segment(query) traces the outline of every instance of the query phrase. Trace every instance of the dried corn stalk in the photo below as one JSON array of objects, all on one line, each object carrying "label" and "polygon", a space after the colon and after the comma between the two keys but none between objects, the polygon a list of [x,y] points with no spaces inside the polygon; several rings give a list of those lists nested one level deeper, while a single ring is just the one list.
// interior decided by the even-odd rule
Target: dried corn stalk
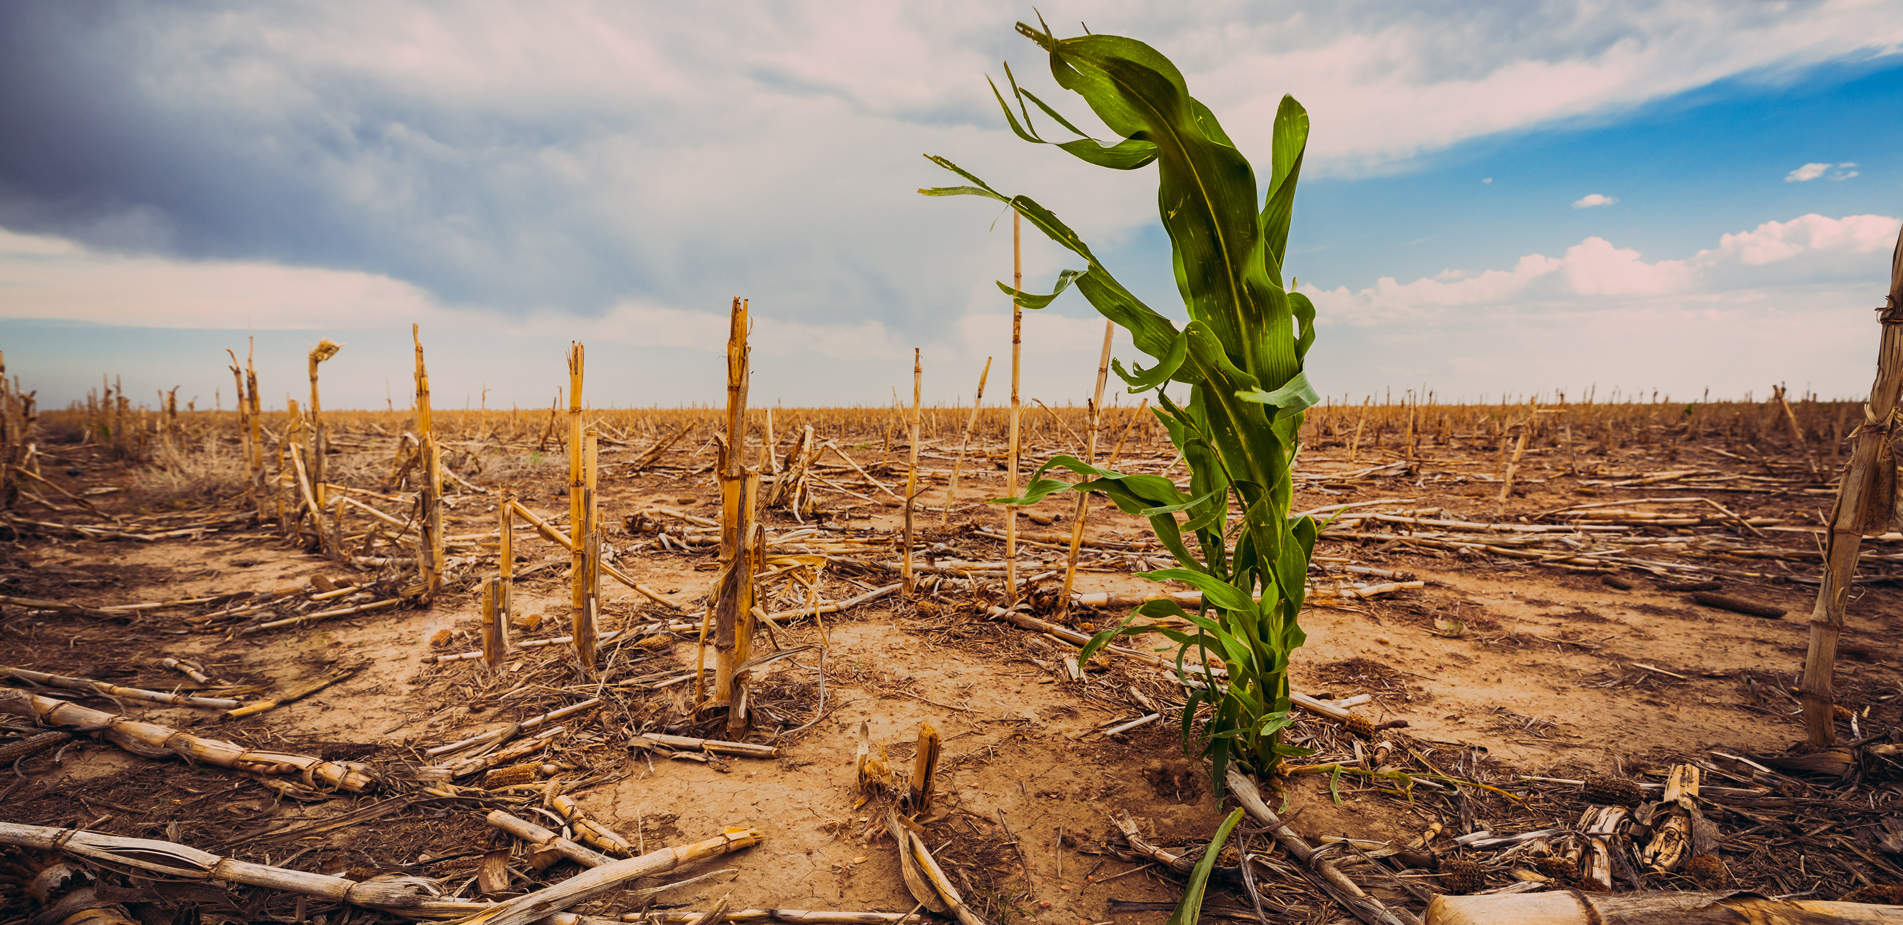
[{"label": "dried corn stalk", "polygon": [[420,325],[412,324],[415,350],[416,410],[420,460],[424,470],[418,500],[420,508],[417,519],[421,529],[416,557],[419,569],[420,586],[416,591],[426,600],[433,596],[441,585],[446,556],[442,521],[442,486],[440,452],[433,429],[429,384],[420,337]]},{"label": "dried corn stalk", "polygon": [[1818,748],[1837,744],[1833,713],[1832,672],[1863,535],[1882,532],[1886,524],[1903,510],[1903,493],[1898,492],[1897,466],[1903,463],[1903,235],[1901,231],[1893,256],[1891,287],[1879,316],[1882,326],[1877,375],[1851,453],[1850,466],[1841,482],[1825,542],[1823,575],[1811,615],[1809,644],[1802,680],[1802,700],[1809,744]]},{"label": "dried corn stalk", "polygon": [[774,509],[783,509],[793,514],[796,520],[802,521],[816,512],[817,506],[810,487],[811,471],[821,448],[815,448],[815,435],[811,424],[803,425],[801,435],[794,448],[786,455],[782,470],[771,478],[762,506]]},{"label": "dried corn stalk", "polygon": [[16,677],[33,683],[131,700],[175,706],[184,706],[228,710],[239,707],[240,701],[227,698],[214,698],[130,688],[91,679],[50,674],[21,668],[0,666],[0,676]]},{"label": "dried corn stalk", "polygon": [[176,754],[189,760],[245,772],[273,775],[299,774],[310,785],[361,793],[375,788],[376,782],[365,765],[353,762],[333,762],[309,756],[251,749],[234,743],[196,736],[161,725],[130,720],[121,716],[21,691],[0,691],[0,711],[26,716],[48,726],[77,726],[138,755],[157,758]]},{"label": "dried corn stalk", "polygon": [[934,788],[934,780],[941,749],[941,739],[937,730],[930,723],[921,723],[918,738],[913,770],[909,784],[908,799],[910,810],[920,816],[929,814]]},{"label": "dried corn stalk", "polygon": [[585,871],[556,885],[505,902],[464,919],[461,925],[524,925],[617,888],[628,881],[667,872],[685,864],[721,855],[757,844],[764,839],[763,833],[753,829],[729,827],[721,835],[691,845],[664,849],[634,858],[617,861]]},{"label": "dried corn stalk", "polygon": [[548,801],[549,807],[562,817],[580,840],[613,857],[629,857],[635,853],[634,847],[629,841],[584,812],[577,801],[566,795],[553,795]]},{"label": "dried corn stalk", "polygon": [[592,563],[600,561],[590,556],[592,499],[589,486],[588,443],[586,436],[582,400],[585,355],[583,345],[573,341],[567,359],[569,375],[568,453],[570,482],[571,588],[572,603],[571,622],[575,652],[584,672],[592,672],[594,664],[596,635],[591,608],[591,590],[596,586],[592,578],[597,572]]},{"label": "dried corn stalk", "polygon": [[961,470],[969,444],[972,431],[982,405],[983,392],[993,358],[988,356],[982,370],[974,398],[974,403],[963,430],[958,453],[955,459],[947,491],[945,514],[949,520],[956,501]]},{"label": "dried corn stalk", "polygon": [[98,900],[92,879],[84,869],[59,856],[29,852],[18,858],[0,861],[0,881],[10,880],[18,883],[24,892],[41,910],[30,920],[34,923],[56,923],[60,925],[140,925],[123,906]]},{"label": "dried corn stalk", "polygon": [[882,745],[874,756],[868,722],[862,721],[858,731],[858,741],[855,759],[856,786],[861,793],[870,796],[889,791],[895,786],[889,758]]},{"label": "dried corn stalk", "polygon": [[914,379],[914,400],[909,419],[909,446],[906,490],[903,507],[903,526],[902,595],[910,597],[914,589],[913,559],[914,553],[914,514],[918,485],[917,475],[921,421],[920,416],[922,388],[922,368],[920,348],[915,348]]},{"label": "dried corn stalk", "polygon": [[313,527],[318,531],[321,546],[327,555],[342,556],[341,542],[342,538],[341,525],[335,522],[326,524],[319,512],[328,507],[325,489],[325,458],[327,454],[327,436],[321,416],[319,393],[319,365],[335,356],[342,346],[324,337],[308,354],[308,371],[311,390],[309,410],[308,467],[313,497],[317,509],[313,518]]},{"label": "dried corn stalk", "polygon": [[749,302],[734,298],[726,357],[727,385],[726,427],[717,468],[721,495],[721,567],[711,605],[715,651],[715,687],[712,702],[729,707],[729,731],[736,734],[745,727],[745,680],[736,669],[750,658],[756,591],[756,529],[754,514],[759,482],[758,471],[745,468],[744,455],[747,431],[746,406],[749,381]]}]

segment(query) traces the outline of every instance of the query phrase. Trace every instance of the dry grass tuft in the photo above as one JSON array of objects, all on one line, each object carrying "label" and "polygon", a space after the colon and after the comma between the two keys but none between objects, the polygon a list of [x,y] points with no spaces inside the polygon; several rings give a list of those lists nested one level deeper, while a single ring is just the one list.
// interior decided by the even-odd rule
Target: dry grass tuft
[{"label": "dry grass tuft", "polygon": [[182,443],[159,443],[149,461],[133,471],[130,488],[134,497],[145,506],[183,508],[229,500],[243,491],[245,476],[241,451],[216,437],[208,437],[194,449]]}]

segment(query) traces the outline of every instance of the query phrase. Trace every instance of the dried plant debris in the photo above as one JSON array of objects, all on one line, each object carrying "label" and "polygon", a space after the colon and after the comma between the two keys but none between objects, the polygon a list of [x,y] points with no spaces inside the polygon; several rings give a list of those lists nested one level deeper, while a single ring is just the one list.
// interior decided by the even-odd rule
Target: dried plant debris
[{"label": "dried plant debris", "polygon": [[[8,824],[153,840],[316,877],[440,890],[429,902],[488,903],[560,885],[592,869],[575,858],[637,856],[706,839],[728,823],[761,826],[769,840],[719,862],[603,893],[571,914],[700,924],[727,892],[726,919],[900,925],[912,908],[885,813],[904,799],[917,837],[971,914],[998,924],[1170,908],[1221,814],[1174,721],[1187,692],[1175,666],[1116,651],[1078,667],[1070,638],[1116,625],[1166,556],[1132,518],[1095,504],[1078,553],[1077,594],[1062,600],[1072,505],[1035,509],[1016,537],[1027,624],[993,617],[1007,603],[1001,495],[1006,422],[999,408],[922,410],[915,468],[907,409],[782,409],[748,439],[747,467],[761,463],[759,625],[743,733],[707,698],[715,663],[695,664],[704,604],[719,573],[718,410],[595,411],[602,561],[656,596],[604,578],[595,660],[584,670],[573,648],[572,553],[519,517],[513,522],[511,645],[493,669],[480,656],[477,583],[497,573],[503,491],[559,534],[569,529],[568,412],[435,412],[438,487],[413,414],[324,409],[320,432],[272,411],[249,423],[182,412],[161,431],[113,402],[54,422],[87,442],[43,442],[0,520],[0,665],[16,667],[5,696],[46,709],[0,716],[0,803]],[[1854,403],[1792,402],[1801,447],[1777,404],[1462,406],[1410,403],[1310,409],[1297,502],[1325,522],[1310,597],[1336,642],[1291,666],[1296,687],[1353,719],[1296,710],[1285,777],[1263,782],[1264,801],[1352,891],[1248,821],[1216,859],[1205,917],[1324,922],[1380,907],[1418,918],[1436,893],[1536,890],[1711,891],[1892,903],[1903,876],[1903,679],[1882,636],[1844,639],[1836,749],[1782,750],[1798,734],[1792,622],[1815,594],[1819,508],[1842,440],[1863,418]],[[403,916],[257,885],[212,885],[33,848],[8,853],[0,880],[0,917],[91,911],[100,920],[403,922]],[[1182,476],[1148,413],[1112,406],[1100,422],[1128,470]],[[1868,538],[1852,606],[1860,613],[1903,612],[1903,560],[1893,539]],[[1077,452],[1083,409],[1052,408],[1023,419],[1026,458]],[[903,492],[916,477],[912,595],[901,593]],[[362,794],[262,756],[291,756],[365,775]],[[577,847],[567,855],[490,825],[499,811]],[[1479,665],[1547,683],[1499,697]],[[1621,710],[1595,722],[1554,704],[1587,695]],[[443,544],[433,591],[420,588],[426,531]],[[1671,770],[1697,766],[1698,793],[1665,800]],[[209,701],[277,707],[223,720]],[[918,749],[920,722],[937,730],[937,761]],[[135,481],[143,457],[175,477]],[[859,725],[867,724],[867,762],[852,761]],[[320,434],[323,498],[309,476]],[[912,796],[921,765],[936,784]]]}]

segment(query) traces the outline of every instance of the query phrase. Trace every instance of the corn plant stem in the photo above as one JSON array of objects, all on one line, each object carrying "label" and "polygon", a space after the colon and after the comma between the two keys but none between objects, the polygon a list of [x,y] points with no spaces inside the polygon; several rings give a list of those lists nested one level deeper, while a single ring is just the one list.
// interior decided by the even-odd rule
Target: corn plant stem
[{"label": "corn plant stem", "polygon": [[382,511],[344,495],[338,495],[338,503],[353,507],[368,513],[374,519],[400,531],[407,531],[410,525],[404,521],[390,515]]},{"label": "corn plant stem", "polygon": [[235,406],[241,443],[244,454],[245,469],[247,477],[246,488],[247,495],[251,490],[249,477],[253,472],[254,449],[249,426],[248,411],[245,395],[243,370],[239,367],[235,352],[226,347],[231,362],[229,368],[234,377],[235,393]]},{"label": "corn plant stem", "polygon": [[934,790],[934,780],[941,750],[941,738],[935,727],[928,723],[920,723],[909,792],[907,796],[910,811],[920,817],[929,817]]},{"label": "corn plant stem", "polygon": [[732,654],[735,666],[732,699],[729,705],[728,732],[736,738],[743,736],[749,722],[746,701],[747,666],[752,658],[753,633],[764,611],[758,606],[758,567],[766,558],[765,527],[760,521],[758,500],[761,477],[758,469],[744,471],[743,509],[745,518],[741,566],[743,601],[746,611],[736,616]]},{"label": "corn plant stem", "polygon": [[1357,417],[1354,433],[1350,443],[1350,455],[1349,462],[1352,466],[1357,462],[1363,428],[1365,424],[1367,412],[1371,406],[1372,396],[1367,396]]},{"label": "corn plant stem", "polygon": [[[289,525],[284,495],[289,488],[290,471],[285,440],[281,439],[276,444],[276,459],[277,465],[274,481],[276,488],[272,495],[276,518],[280,533],[289,535]],[[294,422],[287,424],[284,433],[287,437],[295,432]],[[293,404],[287,400],[287,405]]]},{"label": "corn plant stem", "polygon": [[512,492],[504,491],[498,510],[499,523],[498,542],[498,573],[486,601],[483,646],[485,661],[491,669],[499,669],[509,648],[509,631],[513,586],[513,527],[515,503]]},{"label": "corn plant stem", "polygon": [[[1088,409],[1087,432],[1085,443],[1085,462],[1095,466],[1101,405],[1108,372],[1115,327],[1114,322],[1106,320],[1103,344],[1094,387],[1093,399]],[[1088,492],[1078,492],[1061,594],[1058,603],[1060,615],[1068,612],[1088,514],[1090,496]]]},{"label": "corn plant stem", "polygon": [[262,519],[264,511],[263,481],[264,477],[264,453],[261,433],[262,423],[256,372],[253,360],[255,348],[255,338],[248,338],[245,397],[247,429],[247,441],[252,454],[248,462],[250,478],[250,487],[257,512]]},{"label": "corn plant stem", "polygon": [[350,486],[340,485],[336,483],[327,483],[327,492],[331,494],[344,495],[358,495],[395,504],[409,505],[414,503],[416,499],[414,493],[407,496],[387,494]]},{"label": "corn plant stem", "polygon": [[586,526],[582,532],[583,592],[584,605],[574,631],[576,658],[585,673],[592,673],[596,663],[601,556],[600,549],[602,534],[598,524],[597,478],[598,466],[598,438],[591,427],[584,435],[584,473],[583,508]]},{"label": "corn plant stem", "polygon": [[423,468],[421,492],[421,515],[419,547],[417,556],[422,597],[427,600],[440,588],[446,555],[443,545],[441,498],[440,456],[434,432],[428,379],[419,325],[413,324],[415,366],[418,451]]},{"label": "corn plant stem", "polygon": [[481,651],[484,662],[492,670],[500,669],[505,653],[501,643],[499,626],[503,623],[498,613],[501,579],[494,575],[482,580],[479,595],[480,632]]},{"label": "corn plant stem", "polygon": [[[309,449],[310,455],[309,472],[312,491],[319,508],[328,507],[324,479],[326,444],[319,397],[319,365],[329,357],[325,350],[328,340],[311,350],[308,356],[308,369],[310,385],[309,419],[310,423]],[[323,540],[326,548],[330,548],[331,540],[327,535]],[[324,529],[321,523],[315,523],[321,533]]]},{"label": "corn plant stem", "polygon": [[[1021,402],[1020,388],[1022,330],[1022,304],[1014,295],[1012,310],[1012,343],[1010,400],[1009,411],[1007,497],[1019,497],[1020,437]],[[1016,551],[1017,505],[1004,505],[1006,541],[1005,559],[1006,563],[1007,607],[1016,606],[1018,598]],[[1013,209],[1013,288],[1022,292],[1021,229],[1021,212]]]},{"label": "corn plant stem", "polygon": [[1884,446],[1897,438],[1903,393],[1903,233],[1900,233],[1893,259],[1891,287],[1880,318],[1882,326],[1876,379],[1851,454],[1850,466],[1839,487],[1825,542],[1823,574],[1811,615],[1809,641],[1801,687],[1807,737],[1810,744],[1819,747],[1835,745],[1832,675],[1838,639],[1842,628],[1864,532],[1880,532],[1895,514],[1880,508],[1887,499],[1878,482],[1878,469],[1895,463],[1880,456]]},{"label": "corn plant stem", "polygon": [[[1019,612],[1007,610],[993,606],[988,611],[990,616],[1080,647],[1090,640],[1087,634]],[[1293,705],[1313,713],[1345,723],[1356,714],[1331,702],[1290,690],[1289,696]],[[1174,660],[1150,653],[1112,644],[1103,647],[1102,651],[1107,651],[1174,672],[1176,667]],[[1192,662],[1185,662],[1185,671],[1207,678],[1224,676],[1228,673],[1223,668],[1199,668]]]},{"label": "corn plant stem", "polygon": [[[573,341],[567,356],[569,380],[568,392],[567,445],[569,468],[569,522],[571,531],[570,620],[575,649],[584,671],[591,670],[593,632],[588,623],[588,575],[587,548],[590,524],[587,511],[585,427],[582,396],[585,374],[585,350],[582,344]],[[587,658],[583,658],[584,647],[588,649]]]},{"label": "corn plant stem", "polygon": [[1816,454],[1813,451],[1786,398],[1785,389],[1781,386],[1774,386],[1774,395],[1782,408],[1795,442],[1805,455],[1809,471],[1813,479],[1823,478]]},{"label": "corn plant stem", "polygon": [[777,438],[774,421],[774,409],[770,407],[765,409],[763,437],[757,464],[764,476],[777,476],[780,472],[777,451]]},{"label": "corn plant stem", "polygon": [[992,359],[988,356],[983,367],[976,391],[972,408],[964,427],[957,456],[951,473],[944,513],[948,522],[955,506],[961,469],[965,458],[974,424],[982,404],[982,398]]},{"label": "corn plant stem", "polygon": [[720,569],[709,608],[715,653],[714,701],[736,708],[736,670],[745,660],[743,636],[750,638],[754,578],[749,547],[752,533],[747,495],[747,471],[743,461],[747,429],[746,406],[749,381],[749,302],[737,297],[732,302],[726,358],[726,430],[717,465],[721,499]]},{"label": "corn plant stem", "polygon": [[914,549],[914,509],[918,488],[917,476],[920,434],[920,413],[922,390],[922,366],[920,349],[915,347],[914,382],[914,403],[912,407],[909,425],[909,441],[907,479],[904,503],[903,526],[903,558],[902,583],[904,596],[910,597],[914,589],[913,563]]},{"label": "corn plant stem", "polygon": [[303,460],[304,448],[298,444],[291,444],[287,451],[293,467],[294,483],[303,506],[310,518],[311,528],[317,537],[321,548],[328,554],[331,550],[327,534],[323,527],[323,516],[322,511],[314,497],[309,477]]},{"label": "corn plant stem", "polygon": [[1126,421],[1118,439],[1106,464],[1106,468],[1114,468],[1121,457],[1126,441],[1133,426],[1142,419],[1148,408],[1147,397],[1142,399],[1138,407]]},{"label": "corn plant stem", "polygon": [[1498,515],[1504,517],[1514,479],[1528,443],[1531,427],[1529,423],[1521,425],[1515,448],[1505,469],[1498,501]]}]

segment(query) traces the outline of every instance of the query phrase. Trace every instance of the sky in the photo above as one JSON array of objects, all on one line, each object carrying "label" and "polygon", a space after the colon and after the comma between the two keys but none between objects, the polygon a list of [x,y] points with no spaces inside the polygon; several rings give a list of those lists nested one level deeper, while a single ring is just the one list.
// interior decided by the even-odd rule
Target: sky
[{"label": "sky", "polygon": [[[585,344],[591,406],[670,406],[721,402],[728,304],[746,296],[754,318],[752,403],[879,405],[910,389],[913,348],[922,348],[926,402],[968,403],[986,357],[995,357],[986,402],[1008,395],[1011,306],[993,283],[1011,274],[1011,221],[991,201],[919,197],[916,188],[957,182],[920,156],[935,153],[1056,210],[1152,307],[1182,317],[1155,205],[1155,171],[1109,172],[1011,136],[985,81],[1012,73],[1083,126],[1088,109],[1051,82],[1046,59],[1012,24],[1041,14],[1061,36],[1089,31],[1138,37],[1171,57],[1253,164],[1268,164],[1272,113],[1285,92],[1308,107],[1312,129],[1285,270],[1319,306],[1309,377],[1332,401],[1430,390],[1442,401],[1542,396],[1763,398],[1775,382],[1833,399],[1867,395],[1903,192],[1903,5],[1865,0],[1251,3],[746,2],[709,7],[641,2],[281,3],[0,1],[0,344],[9,374],[59,408],[116,376],[136,401],[168,388],[202,408],[232,406],[227,350],[254,350],[268,406],[306,390],[304,353],[325,336],[345,345],[323,368],[326,407],[404,408],[413,389],[411,324],[419,325],[438,407],[542,407],[565,386],[568,343]],[[1090,391],[1105,326],[1075,292],[1025,319],[1024,398],[1080,402]],[[1074,260],[1026,227],[1025,288],[1043,289]]]}]

